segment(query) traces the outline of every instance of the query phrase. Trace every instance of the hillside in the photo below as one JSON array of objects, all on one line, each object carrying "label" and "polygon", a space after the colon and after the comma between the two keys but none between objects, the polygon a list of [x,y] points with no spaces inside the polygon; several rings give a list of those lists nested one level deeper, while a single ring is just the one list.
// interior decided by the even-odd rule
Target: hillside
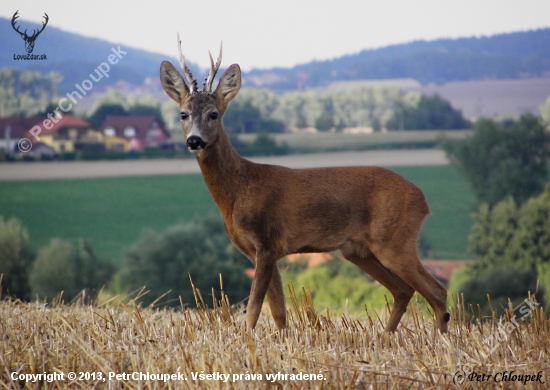
[{"label": "hillside", "polygon": [[[281,68],[254,70],[243,74],[245,85],[265,87],[275,91],[324,87],[336,81],[410,78],[425,84],[434,83],[439,85],[453,81],[550,77],[550,28],[532,31],[518,32],[478,38],[442,39],[431,41],[418,41],[369,50],[326,61],[315,61],[290,68]],[[0,34],[3,38],[0,56],[0,67],[8,66],[36,70],[46,73],[54,70],[64,75],[64,80],[59,86],[60,91],[74,89],[74,84],[82,81],[103,61],[118,44],[63,31],[50,25],[39,35],[33,54],[47,54],[47,61],[15,61],[14,54],[25,54],[24,42],[12,28],[10,19],[0,17]],[[178,63],[174,58],[129,47],[120,47],[127,53],[117,65],[112,67],[109,79],[102,80],[102,85],[111,85],[123,79],[133,85],[141,85],[147,77],[157,78],[159,65],[165,58]],[[29,30],[42,27],[38,24],[22,20],[20,24]],[[196,71],[198,67],[191,63],[190,67]]]},{"label": "hillside", "polygon": [[531,78],[550,76],[550,28],[533,31],[519,32],[478,38],[442,39],[431,41],[419,41],[370,50],[364,50],[359,53],[325,61],[315,61],[288,69],[254,70],[248,73],[245,79],[251,84],[277,90],[288,90],[295,89],[301,84],[301,88],[312,88],[326,86],[337,80],[385,79],[412,78],[423,84],[433,83],[440,84],[452,81]]},{"label": "hillside", "polygon": [[[25,47],[23,40],[12,28],[10,19],[0,18],[0,35],[2,39],[2,50],[0,54],[0,67],[14,67],[39,71],[45,73],[56,71],[62,74],[64,79],[58,87],[59,92],[74,90],[74,85],[83,81],[102,62],[106,62],[112,48],[118,48],[119,44],[98,39],[67,32],[49,25],[45,28],[36,41],[33,54],[47,54],[47,61],[20,61],[14,60],[14,54],[26,54]],[[110,69],[108,79],[103,79],[101,85],[113,85],[119,80],[124,80],[135,85],[141,85],[146,77],[151,76],[158,77],[160,63],[164,60],[169,60],[177,63],[176,59],[139,49],[121,46],[121,50],[128,52],[121,61]],[[41,27],[41,25],[23,20],[18,23],[25,29],[31,30]]]}]

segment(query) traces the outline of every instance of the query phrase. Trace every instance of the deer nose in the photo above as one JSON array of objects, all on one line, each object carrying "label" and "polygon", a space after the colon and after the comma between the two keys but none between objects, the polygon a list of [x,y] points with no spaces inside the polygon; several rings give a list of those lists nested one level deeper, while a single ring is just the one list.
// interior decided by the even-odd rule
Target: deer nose
[{"label": "deer nose", "polygon": [[200,137],[196,136],[190,136],[187,140],[187,145],[190,150],[196,150],[204,148],[206,144]]}]

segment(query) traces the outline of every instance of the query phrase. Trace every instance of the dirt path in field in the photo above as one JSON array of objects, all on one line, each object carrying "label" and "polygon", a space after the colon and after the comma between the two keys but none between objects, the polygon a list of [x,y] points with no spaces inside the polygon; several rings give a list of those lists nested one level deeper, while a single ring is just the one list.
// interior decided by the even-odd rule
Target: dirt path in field
[{"label": "dirt path in field", "polygon": [[[34,162],[0,163],[0,181],[46,180],[109,177],[158,175],[189,174],[200,173],[196,160],[193,158],[184,160],[178,159],[129,160],[119,161],[84,161],[62,162]],[[271,157],[259,157],[249,159],[256,162],[281,165],[293,168],[363,165],[372,165],[389,167],[396,166],[411,166],[446,165],[448,161],[443,151],[438,149],[420,149],[418,150],[385,150],[354,152],[322,153]]]}]

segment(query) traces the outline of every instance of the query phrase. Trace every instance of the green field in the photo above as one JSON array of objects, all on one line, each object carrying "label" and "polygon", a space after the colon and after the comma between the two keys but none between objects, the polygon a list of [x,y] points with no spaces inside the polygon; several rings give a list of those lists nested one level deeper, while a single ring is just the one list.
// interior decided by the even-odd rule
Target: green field
[{"label": "green field", "polygon": [[470,185],[454,166],[445,166],[417,167],[401,167],[392,169],[417,185],[424,193],[431,212],[427,217],[423,226],[423,231],[433,251],[433,257],[437,259],[462,259],[469,258],[466,254],[471,226],[473,222],[472,214],[475,210],[476,200]]},{"label": "green field", "polygon": [[[200,175],[173,176],[158,176],[19,182],[4,182],[0,184],[0,215],[9,218],[14,216],[22,220],[29,232],[32,247],[36,250],[47,244],[51,238],[58,237],[75,242],[80,237],[88,240],[97,253],[120,265],[123,252],[138,239],[143,229],[163,230],[177,223],[218,211],[208,192]],[[421,187],[424,192],[432,212],[425,222],[424,232],[433,249],[434,258],[464,258],[467,245],[467,239],[472,221],[470,216],[474,199],[466,181],[450,165],[429,167],[406,167],[393,169]]]}]

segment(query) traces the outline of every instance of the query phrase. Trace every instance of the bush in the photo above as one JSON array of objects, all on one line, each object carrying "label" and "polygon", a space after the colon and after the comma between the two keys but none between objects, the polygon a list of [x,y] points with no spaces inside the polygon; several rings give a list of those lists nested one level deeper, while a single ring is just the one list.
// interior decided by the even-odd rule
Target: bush
[{"label": "bush", "polygon": [[456,299],[456,294],[460,294],[463,288],[463,285],[470,279],[474,278],[476,276],[476,272],[471,266],[466,265],[454,270],[451,275],[449,282],[448,291],[448,295],[451,299],[451,301],[458,302]]},{"label": "bush", "polygon": [[230,136],[230,141],[232,145],[239,154],[243,156],[259,156],[280,155],[284,155],[288,153],[288,146],[285,142],[283,145],[278,145],[274,139],[269,134],[264,132],[259,132],[256,136],[255,140],[249,144],[241,141],[235,136]]},{"label": "bush", "polygon": [[256,133],[260,132],[275,133],[281,133],[285,131],[285,125],[280,121],[263,117],[259,109],[253,106],[250,101],[240,102],[235,100],[232,104],[230,109],[225,114],[223,120],[225,129],[229,133]]},{"label": "bush", "polygon": [[314,127],[321,131],[328,131],[335,127],[335,125],[332,114],[330,112],[324,111],[315,121],[315,125]]},{"label": "bush", "polygon": [[[528,291],[535,294],[537,281],[537,276],[536,272],[529,270],[524,270],[511,267],[495,267],[475,276],[463,284],[461,290],[464,294],[464,299],[465,303],[474,305],[475,309],[478,303],[482,309],[482,314],[487,315],[491,315],[491,307],[500,314],[504,314],[502,308],[508,308],[508,298],[511,301],[514,307],[526,298]],[[543,291],[539,291],[536,298],[539,302],[543,300]],[[489,295],[491,304],[488,304],[487,294]]]},{"label": "bush", "polygon": [[83,290],[87,290],[87,294],[91,299],[97,291],[108,282],[115,270],[113,266],[105,264],[94,254],[92,249],[81,238],[77,248],[68,242],[58,239],[52,239],[49,245],[40,249],[33,265],[30,277],[30,282],[33,295],[41,299],[51,300],[56,297],[63,291],[63,298],[67,301],[73,299]]},{"label": "bush", "polygon": [[223,223],[219,217],[207,217],[207,218],[171,227],[161,234],[150,231],[143,232],[140,238],[124,255],[124,267],[121,273],[121,282],[123,287],[130,291],[146,286],[150,292],[142,298],[143,304],[148,305],[168,291],[172,290],[164,300],[171,306],[179,306],[179,295],[185,305],[195,306],[195,301],[190,280],[201,292],[206,303],[212,302],[207,297],[213,289],[219,290],[220,282],[219,274],[222,274],[224,292],[233,304],[246,298],[250,290],[251,280],[245,274],[246,265],[251,263],[234,248],[224,231]]},{"label": "bush", "polygon": [[2,297],[8,296],[25,300],[30,299],[30,292],[28,280],[28,276],[33,257],[33,255],[29,247],[29,238],[28,233],[20,221],[14,218],[6,221],[0,215],[0,274],[3,274],[1,285],[1,291]]},{"label": "bush", "polygon": [[429,96],[422,95],[415,107],[402,107],[396,110],[393,118],[388,122],[387,126],[389,129],[410,130],[428,130],[451,129],[466,129],[471,128],[471,123],[465,119],[460,111],[453,108],[449,102],[437,95]]},{"label": "bush", "polygon": [[376,282],[359,268],[350,262],[335,257],[322,264],[314,267],[304,268],[304,263],[284,262],[281,267],[284,287],[286,292],[287,285],[291,282],[295,288],[297,295],[301,295],[302,288],[310,291],[315,309],[321,311],[329,307],[332,314],[341,313],[345,310],[352,314],[364,313],[365,305],[369,308],[381,309],[385,306],[386,298],[391,302],[393,298],[390,292],[381,285]]}]

